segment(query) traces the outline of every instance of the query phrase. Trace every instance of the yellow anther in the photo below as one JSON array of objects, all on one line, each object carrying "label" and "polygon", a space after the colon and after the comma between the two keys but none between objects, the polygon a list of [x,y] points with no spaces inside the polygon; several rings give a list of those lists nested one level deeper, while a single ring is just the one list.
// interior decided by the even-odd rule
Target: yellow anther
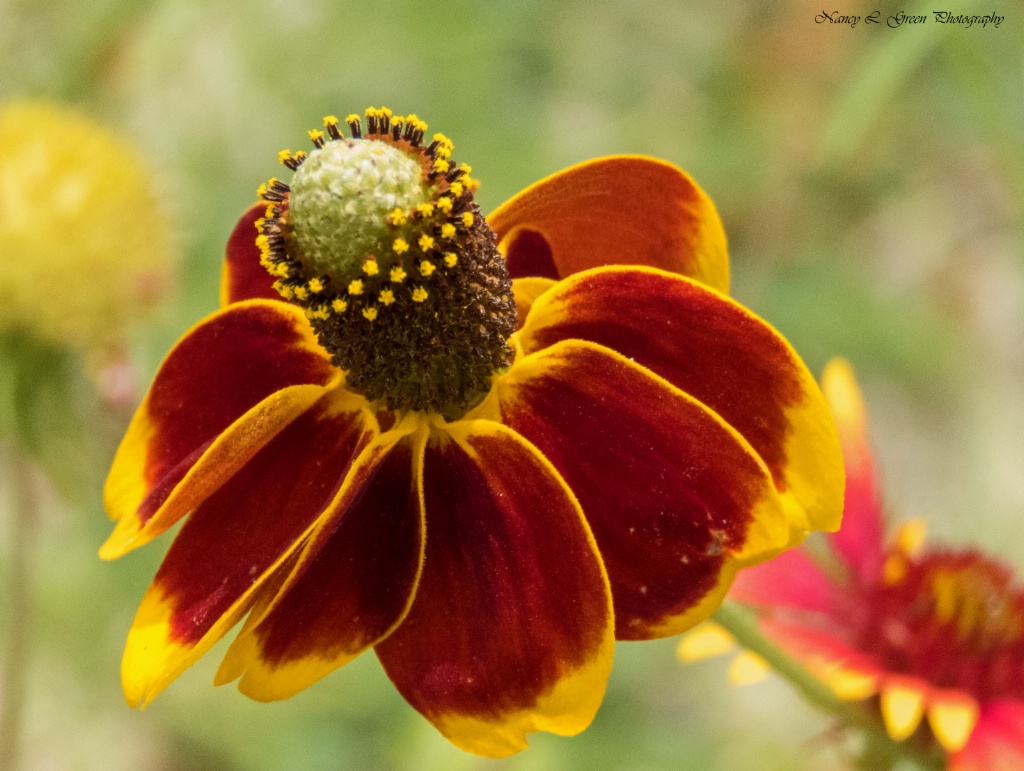
[{"label": "yellow anther", "polygon": [[293,161],[300,162],[304,161],[308,154],[304,151],[299,151],[293,157]]},{"label": "yellow anther", "polygon": [[472,167],[466,163],[461,163],[459,166],[460,171],[462,171],[464,175],[469,175],[472,171]]},{"label": "yellow anther", "polygon": [[276,206],[274,203],[270,203],[267,207],[265,211],[265,217],[269,218],[273,217]]},{"label": "yellow anther", "polygon": [[266,219],[261,217],[257,219],[254,223],[255,227],[258,231],[262,231],[263,228],[266,223]]},{"label": "yellow anther", "polygon": [[312,278],[308,283],[308,288],[310,292],[315,293],[320,293],[323,289],[323,282],[318,278]]},{"label": "yellow anther", "polygon": [[445,255],[444,259],[445,263],[448,268],[454,268],[458,261],[458,256],[454,252],[450,252]]},{"label": "yellow anther", "polygon": [[430,203],[425,203],[418,206],[416,210],[418,213],[424,217],[431,217],[434,213],[434,204]]},{"label": "yellow anther", "polygon": [[290,149],[285,149],[278,152],[278,158],[279,162],[283,164],[288,161],[292,159],[292,155]]},{"label": "yellow anther", "polygon": [[383,305],[387,306],[395,302],[395,299],[393,291],[389,289],[384,289],[386,290],[381,291],[378,297],[378,301]]},{"label": "yellow anther", "polygon": [[437,153],[438,157],[449,158],[454,148],[454,144],[448,137],[441,133],[437,133],[433,135],[433,140],[438,143]]},{"label": "yellow anther", "polygon": [[312,129],[307,132],[311,140],[315,143],[318,141],[323,139],[324,135],[323,131],[316,129]]},{"label": "yellow anther", "polygon": [[467,227],[471,227],[475,220],[473,213],[469,212],[464,212],[462,216],[462,221],[463,225]]},{"label": "yellow anther", "polygon": [[348,304],[346,300],[339,298],[335,298],[332,303],[332,309],[337,313],[342,313],[347,310]]},{"label": "yellow anther", "polygon": [[438,209],[447,214],[451,212],[453,206],[453,202],[451,198],[447,196],[443,196],[437,200],[436,205]]},{"label": "yellow anther", "polygon": [[377,317],[378,313],[377,308],[372,306],[362,309],[362,315],[369,321],[374,321]]},{"label": "yellow anther", "polygon": [[402,238],[396,238],[393,244],[393,251],[398,254],[401,254],[407,251],[409,248],[408,242]]},{"label": "yellow anther", "polygon": [[354,279],[348,286],[348,293],[351,295],[361,295],[363,292],[363,284],[362,280]]},{"label": "yellow anther", "polygon": [[364,261],[363,266],[363,271],[369,276],[376,276],[379,272],[379,265],[375,258],[371,257]]},{"label": "yellow anther", "polygon": [[303,301],[308,298],[308,291],[306,287],[302,286],[299,286],[294,288],[294,294],[296,299]]},{"label": "yellow anther", "polygon": [[450,186],[450,191],[455,197],[459,197],[463,194],[464,190],[464,185],[460,182],[453,182]]},{"label": "yellow anther", "polygon": [[428,296],[427,290],[421,287],[416,287],[412,293],[412,300],[415,302],[422,302],[426,300]]},{"label": "yellow anther", "polygon": [[401,226],[407,223],[407,217],[404,211],[400,208],[396,208],[388,215],[387,219],[390,224],[394,226]]},{"label": "yellow anther", "polygon": [[433,170],[438,173],[445,173],[449,171],[450,165],[448,161],[443,158],[439,158],[435,160],[433,166]]},{"label": "yellow anther", "polygon": [[255,243],[263,256],[268,255],[270,250],[268,237],[262,234],[256,237]]},{"label": "yellow anther", "polygon": [[422,234],[418,240],[418,244],[421,250],[425,252],[433,248],[435,242],[434,241],[433,237],[426,234]]},{"label": "yellow anther", "polygon": [[327,306],[322,305],[315,308],[316,309],[310,308],[305,309],[305,315],[310,319],[327,319],[329,315]]},{"label": "yellow anther", "polygon": [[467,176],[468,177],[464,177],[465,183],[469,190],[475,192],[479,188],[480,182],[478,179],[471,178]]},{"label": "yellow anther", "polygon": [[[261,199],[264,197],[268,190],[267,185],[263,183],[258,186],[257,192],[257,197]],[[271,216],[268,209],[267,217]]]},{"label": "yellow anther", "polygon": [[365,113],[366,117],[370,118],[371,117],[376,117],[380,114],[377,108],[371,106],[366,108]]},{"label": "yellow anther", "polygon": [[402,124],[405,120],[405,116],[396,115],[391,117],[391,123],[393,127]]},{"label": "yellow anther", "polygon": [[449,223],[445,223],[441,229],[441,236],[444,238],[449,239],[455,236],[456,232],[456,228],[453,224]]},{"label": "yellow anther", "polygon": [[389,117],[392,115],[392,111],[386,107],[382,107],[378,112],[379,117]]},{"label": "yellow anther", "polygon": [[331,126],[337,126],[339,122],[337,117],[333,115],[323,117],[323,124],[325,128]]},{"label": "yellow anther", "polygon": [[428,277],[434,273],[436,269],[436,267],[433,263],[428,260],[424,260],[419,264],[419,269],[422,276]]},{"label": "yellow anther", "polygon": [[359,122],[362,117],[357,114],[353,113],[346,117],[345,121],[350,124]]},{"label": "yellow anther", "polygon": [[292,289],[289,285],[285,284],[280,281],[275,281],[273,287],[284,299],[292,299],[294,293]]},{"label": "yellow anther", "polygon": [[406,278],[407,274],[405,270],[400,266],[396,266],[391,268],[389,276],[391,282],[396,283],[401,283]]}]

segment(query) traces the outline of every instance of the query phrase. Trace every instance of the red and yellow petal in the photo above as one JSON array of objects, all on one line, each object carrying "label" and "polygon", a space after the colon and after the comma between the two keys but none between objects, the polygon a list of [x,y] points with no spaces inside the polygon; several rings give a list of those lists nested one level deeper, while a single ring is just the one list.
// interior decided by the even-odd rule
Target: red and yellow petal
[{"label": "red and yellow petal", "polygon": [[[844,700],[855,701],[867,698],[879,692],[888,675],[871,657],[861,652],[839,637],[842,631],[836,630],[835,634],[805,627],[797,624],[764,619],[761,623],[761,630],[796,658],[805,663],[809,670],[831,687],[838,697]],[[831,626],[837,626],[836,621],[830,621]]]},{"label": "red and yellow petal", "polygon": [[889,675],[883,681],[880,688],[880,706],[886,731],[893,741],[901,741],[910,737],[917,729],[922,719],[929,689],[928,683],[920,678],[900,675]]},{"label": "red and yellow petal", "polygon": [[555,280],[547,278],[531,277],[527,278],[518,278],[513,280],[512,284],[517,316],[516,329],[521,329],[533,304],[539,296],[556,284]]},{"label": "red and yellow petal", "polygon": [[266,203],[256,203],[244,213],[236,224],[227,242],[224,262],[222,266],[220,297],[222,307],[238,302],[253,299],[265,299],[280,300],[280,295],[273,287],[274,279],[260,263],[261,254],[256,242],[258,234],[255,223],[259,219],[265,216]]},{"label": "red and yellow petal", "polygon": [[396,430],[383,435],[368,449],[346,483],[345,500],[330,517],[325,517],[309,539],[297,568],[276,595],[264,594],[226,655],[215,680],[218,685],[240,678],[238,688],[245,695],[263,702],[288,698],[352,659],[388,635],[404,617],[412,601],[423,561],[424,529],[420,470],[425,432],[409,434]]},{"label": "red and yellow petal", "polygon": [[707,617],[718,606],[738,566],[755,562],[778,552],[787,543],[789,531],[783,506],[765,466],[742,437],[705,406],[617,353],[587,341],[565,341],[518,361],[496,383],[489,400],[481,407],[533,443],[555,467],[578,498],[597,541],[612,583],[618,639],[644,639],[680,633]]},{"label": "red and yellow petal", "polygon": [[1024,700],[1012,699],[998,699],[982,705],[976,725],[963,749],[949,756],[949,771],[1018,771],[1024,767]]},{"label": "red and yellow petal", "polygon": [[215,313],[198,323],[179,341],[164,360],[147,395],[130,424],[115,457],[103,494],[109,516],[120,521],[101,554],[105,559],[115,557],[150,540],[202,502],[276,434],[340,381],[341,372],[332,366],[300,310],[284,303],[259,300],[235,305]]},{"label": "red and yellow petal", "polygon": [[323,512],[339,508],[339,491],[354,460],[376,431],[363,419],[366,412],[363,399],[338,390],[332,391],[263,446],[232,477],[197,507],[179,532],[143,600],[128,637],[122,665],[122,679],[126,697],[131,705],[144,705],[191,664],[240,619],[266,583],[303,542]]},{"label": "red and yellow petal", "polygon": [[882,510],[880,496],[877,488],[874,462],[867,435],[867,415],[863,399],[851,366],[847,361],[837,358],[828,362],[822,376],[822,390],[836,423],[846,471],[843,527],[830,538],[837,551],[858,578],[863,581],[870,581],[881,572],[884,559]]},{"label": "red and yellow petal", "polygon": [[532,276],[559,279],[584,270],[605,265],[645,265],[686,275],[724,292],[729,290],[729,269],[725,235],[714,204],[689,175],[669,163],[642,156],[614,156],[584,162],[539,181],[502,205],[488,217],[513,278]]},{"label": "red and yellow petal", "polygon": [[929,726],[940,745],[948,752],[958,752],[965,747],[979,719],[980,707],[976,698],[967,692],[957,689],[949,689],[931,688],[928,695],[926,707]]},{"label": "red and yellow petal", "polygon": [[423,484],[427,529],[425,564],[413,604],[403,623],[375,649],[386,671],[404,697],[458,747],[480,755],[499,758],[524,749],[529,732],[547,731],[563,735],[577,734],[590,723],[602,699],[613,656],[613,616],[607,578],[595,544],[575,498],[553,468],[535,448],[507,428],[488,421],[463,421],[435,425],[424,454]]},{"label": "red and yellow petal", "polygon": [[785,502],[794,544],[813,529],[836,530],[840,524],[843,498],[843,466],[835,425],[815,380],[797,354],[771,326],[729,298],[688,278],[648,268],[610,266],[572,275],[537,299],[518,337],[525,355],[568,339],[590,340],[612,349],[657,374],[713,410],[742,435],[762,458]]}]

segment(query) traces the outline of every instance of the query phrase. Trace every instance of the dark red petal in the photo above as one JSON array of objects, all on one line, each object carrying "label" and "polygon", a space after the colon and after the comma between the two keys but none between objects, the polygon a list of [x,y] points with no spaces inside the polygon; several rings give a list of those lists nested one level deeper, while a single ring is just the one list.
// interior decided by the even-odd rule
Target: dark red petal
[{"label": "dark red petal", "polygon": [[287,698],[349,661],[387,635],[401,621],[411,603],[422,563],[424,529],[416,464],[422,463],[421,441],[424,434],[403,437],[395,432],[381,436],[374,448],[375,457],[352,472],[345,497],[350,503],[323,520],[310,538],[299,565],[277,597],[266,596],[266,607],[256,606],[228,652],[217,676],[217,685],[240,678],[239,689],[252,698],[265,701]]},{"label": "dark red petal", "polygon": [[221,285],[221,305],[224,306],[241,301],[258,298],[280,300],[280,295],[273,287],[274,279],[260,263],[260,251],[256,244],[258,232],[255,226],[256,220],[263,217],[267,207],[266,203],[256,203],[244,213],[236,224],[227,242],[225,258],[222,268]]},{"label": "dark red petal", "polygon": [[341,372],[332,366],[300,310],[284,303],[258,300],[232,306],[211,315],[192,328],[167,355],[117,451],[104,493],[108,514],[120,521],[102,556],[114,557],[155,537],[208,496],[267,441],[324,393],[325,388],[340,380]]},{"label": "dark red petal", "polygon": [[337,506],[337,494],[356,455],[374,434],[367,426],[365,400],[336,389],[274,437],[191,515],[177,536],[145,596],[128,637],[122,669],[125,694],[132,705],[147,702],[222,636],[246,611],[259,588],[300,544],[321,515]]},{"label": "dark red petal", "polygon": [[696,279],[724,292],[728,290],[729,270],[725,236],[716,210],[710,199],[685,172],[666,162],[641,156],[613,156],[585,162],[541,180],[505,203],[488,217],[488,223],[495,232],[513,278],[530,277],[563,278],[580,271],[606,265],[643,265],[673,271]]},{"label": "dark red petal", "polygon": [[424,567],[416,597],[405,621],[377,647],[378,657],[403,696],[455,744],[471,752],[495,758],[526,747],[525,733],[541,730],[562,734],[575,734],[588,725],[602,699],[613,653],[612,612],[605,573],[580,509],[556,473],[537,451],[508,429],[486,421],[463,421],[436,427],[424,454],[423,479],[427,532]]},{"label": "dark red petal", "polygon": [[734,301],[690,279],[656,270],[613,266],[580,273],[562,281],[535,301],[519,337],[524,353],[532,353],[566,339],[590,340],[612,349],[661,376],[717,413],[746,439],[767,465],[778,490],[784,495],[796,543],[811,529],[837,529],[840,521],[843,486],[842,461],[834,424],[818,386],[797,354],[773,328]]},{"label": "dark red petal", "polygon": [[749,446],[713,412],[650,373],[609,350],[581,341],[568,341],[515,363],[494,387],[501,421],[533,443],[560,473],[578,498],[595,536],[611,580],[618,639],[643,639],[679,633],[712,613],[731,578],[737,561],[756,561],[780,550],[788,540],[788,522],[766,469]]}]

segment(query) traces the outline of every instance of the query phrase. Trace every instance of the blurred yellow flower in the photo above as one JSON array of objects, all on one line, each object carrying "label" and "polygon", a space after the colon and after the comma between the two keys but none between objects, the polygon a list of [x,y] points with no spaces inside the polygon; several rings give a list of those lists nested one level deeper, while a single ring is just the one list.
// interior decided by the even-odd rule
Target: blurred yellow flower
[{"label": "blurred yellow flower", "polygon": [[168,289],[172,278],[172,241],[170,225],[158,206],[149,174],[137,152],[117,136],[84,115],[66,107],[43,102],[11,102],[0,106],[0,277],[0,332],[22,331],[38,341],[95,354],[118,346],[130,324],[143,316]]}]

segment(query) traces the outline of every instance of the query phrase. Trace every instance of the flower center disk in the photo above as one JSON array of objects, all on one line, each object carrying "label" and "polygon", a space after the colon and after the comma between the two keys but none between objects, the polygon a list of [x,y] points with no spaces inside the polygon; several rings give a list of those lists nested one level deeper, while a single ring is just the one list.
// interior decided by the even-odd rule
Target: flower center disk
[{"label": "flower center disk", "polygon": [[515,305],[507,269],[472,194],[477,186],[467,166],[451,161],[452,142],[439,133],[428,146],[423,144],[426,125],[414,115],[394,117],[388,108],[366,110],[367,134],[358,115],[345,118],[352,137],[343,137],[336,117],[324,118],[325,131],[309,131],[314,147],[311,153],[282,151],[278,158],[295,173],[290,186],[274,178],[258,191],[267,206],[266,216],[256,222],[263,266],[278,279],[274,285],[283,298],[302,307],[334,365],[347,371],[346,386],[373,401],[382,399],[388,408],[438,412],[448,418],[459,417],[488,391],[492,376],[512,361],[507,340],[515,327]]}]

